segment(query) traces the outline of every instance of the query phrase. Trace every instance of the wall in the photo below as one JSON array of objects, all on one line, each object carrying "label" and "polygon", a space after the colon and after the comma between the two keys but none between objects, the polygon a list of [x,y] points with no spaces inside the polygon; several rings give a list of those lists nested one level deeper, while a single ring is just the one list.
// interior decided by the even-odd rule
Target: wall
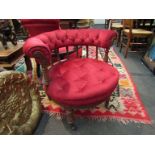
[{"label": "wall", "polygon": [[105,24],[105,19],[94,19],[94,24]]}]

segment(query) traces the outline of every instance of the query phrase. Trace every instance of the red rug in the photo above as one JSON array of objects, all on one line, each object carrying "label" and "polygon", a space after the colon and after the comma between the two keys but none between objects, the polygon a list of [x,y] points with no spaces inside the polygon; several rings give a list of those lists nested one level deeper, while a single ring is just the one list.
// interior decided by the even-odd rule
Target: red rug
[{"label": "red rug", "polygon": [[[115,52],[113,48],[112,47],[109,53],[109,59],[110,59],[109,63],[113,62],[112,63],[114,67],[116,67],[120,74],[119,84],[120,88],[119,87],[120,95],[118,96],[116,90],[112,95],[110,101],[110,108],[109,110],[105,108],[104,103],[101,104],[97,106],[93,109],[88,109],[76,110],[75,113],[76,117],[86,118],[100,120],[106,120],[108,119],[113,120],[117,120],[123,123],[127,123],[131,121],[136,122],[147,124],[151,124],[151,120],[141,100],[136,87],[126,68],[120,59]],[[53,101],[49,101],[44,91],[41,91],[42,101],[44,111],[47,112],[51,115],[57,116],[55,117],[59,119],[62,118],[65,114],[65,113],[64,109]],[[93,47],[89,48],[89,54],[92,59],[95,55],[95,49],[96,48]],[[103,49],[100,49],[99,58],[99,59],[103,60],[103,56],[104,54]],[[86,55],[85,50],[83,50],[83,57]]]}]

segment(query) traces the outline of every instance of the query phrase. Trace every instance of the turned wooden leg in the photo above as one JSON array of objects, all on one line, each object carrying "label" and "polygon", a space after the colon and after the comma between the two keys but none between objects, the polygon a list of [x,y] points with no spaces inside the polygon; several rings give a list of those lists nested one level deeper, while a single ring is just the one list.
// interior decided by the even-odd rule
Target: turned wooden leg
[{"label": "turned wooden leg", "polygon": [[72,130],[76,130],[77,129],[74,123],[74,112],[71,108],[70,111],[68,108],[66,111],[66,116],[67,122],[70,126]]},{"label": "turned wooden leg", "polygon": [[107,62],[108,62],[108,55],[109,51],[107,49],[105,52],[104,61]]}]

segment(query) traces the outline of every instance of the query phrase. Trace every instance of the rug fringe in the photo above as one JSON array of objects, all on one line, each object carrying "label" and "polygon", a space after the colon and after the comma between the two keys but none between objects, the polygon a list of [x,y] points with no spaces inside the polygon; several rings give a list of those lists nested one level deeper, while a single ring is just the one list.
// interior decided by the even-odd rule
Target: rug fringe
[{"label": "rug fringe", "polygon": [[51,118],[51,116],[57,119],[57,120],[61,120],[64,119],[65,115],[65,114],[62,113],[50,112],[46,110],[43,111],[46,112]]},{"label": "rug fringe", "polygon": [[[134,122],[132,123],[141,124],[150,125],[154,122],[153,121],[139,120],[131,120],[131,117],[130,119],[126,118],[118,118],[110,116],[104,116],[104,119],[103,117],[95,116],[85,116],[75,115],[77,118],[84,119],[99,121],[105,121],[103,122],[108,121],[118,121],[118,122],[123,124],[126,125],[129,123]],[[65,118],[65,114],[64,113],[60,113],[45,111],[51,118],[51,116],[58,120],[61,120]]]},{"label": "rug fringe", "polygon": [[131,122],[133,122],[137,124],[138,123],[146,124],[151,125],[152,123],[152,121],[140,120],[131,120],[131,117],[130,119],[126,118],[120,118],[109,116],[104,116],[104,119],[103,117],[95,116],[85,116],[83,117],[78,115],[77,117],[82,119],[83,118],[90,119],[88,120],[102,121],[108,121],[108,120],[112,121],[116,121],[116,120],[120,123],[125,124],[125,125]]}]

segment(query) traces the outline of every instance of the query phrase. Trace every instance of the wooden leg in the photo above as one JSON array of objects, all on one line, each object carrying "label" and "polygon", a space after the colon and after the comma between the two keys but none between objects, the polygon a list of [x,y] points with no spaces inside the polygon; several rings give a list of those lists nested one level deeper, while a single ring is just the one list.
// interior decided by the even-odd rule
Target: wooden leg
[{"label": "wooden leg", "polygon": [[104,61],[107,62],[108,62],[108,52],[110,51],[105,51]]},{"label": "wooden leg", "polygon": [[120,54],[122,50],[122,42],[120,45]]},{"label": "wooden leg", "polygon": [[128,53],[128,49],[130,45],[130,39],[128,39],[128,40],[125,51],[124,58],[127,58]]},{"label": "wooden leg", "polygon": [[37,64],[37,75],[39,79],[41,77],[41,73],[40,64]]},{"label": "wooden leg", "polygon": [[32,71],[32,66],[30,58],[28,56],[24,56],[25,62],[27,69],[27,71]]},{"label": "wooden leg", "polygon": [[115,45],[118,47],[120,42],[121,34],[121,28],[118,32],[117,44]]},{"label": "wooden leg", "polygon": [[123,34],[121,30],[120,37],[120,51],[119,52],[121,53],[123,45]]},{"label": "wooden leg", "polygon": [[72,130],[76,130],[77,129],[74,123],[74,111],[72,110],[68,110],[67,108],[66,112],[66,116],[67,122],[70,126]]}]

